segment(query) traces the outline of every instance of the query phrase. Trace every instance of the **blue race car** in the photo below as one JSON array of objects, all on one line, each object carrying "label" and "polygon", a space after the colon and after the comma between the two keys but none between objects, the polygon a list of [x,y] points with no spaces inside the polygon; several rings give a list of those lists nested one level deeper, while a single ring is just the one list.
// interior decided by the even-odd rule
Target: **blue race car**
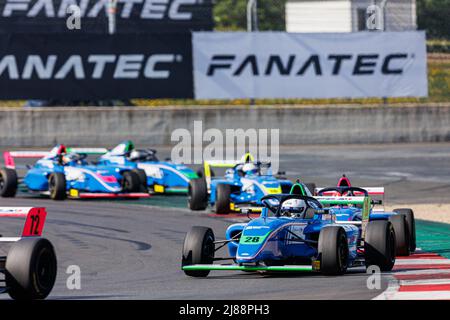
[{"label": "blue race car", "polygon": [[[5,152],[5,168],[0,171],[0,197],[14,197],[19,187],[25,191],[46,195],[55,200],[62,200],[68,196],[72,198],[111,198],[122,197],[133,198],[148,197],[148,192],[142,192],[143,182],[139,178],[142,173],[125,166],[109,166],[89,164],[86,160],[87,154],[97,154],[105,152],[97,149],[87,149],[67,148],[62,145],[58,145],[49,152],[31,152],[27,151]],[[14,158],[41,158],[28,170],[23,179],[18,179]]]},{"label": "blue race car", "polygon": [[[394,228],[396,235],[396,251],[398,256],[408,256],[416,250],[416,241],[415,222],[413,210],[408,208],[395,209],[391,212],[376,210],[371,206],[369,214],[369,221],[374,221],[387,220],[391,222]],[[363,214],[361,205],[349,204],[331,206],[330,209],[336,216],[336,221],[345,222],[361,223]],[[317,199],[327,199],[327,195],[331,194],[336,197],[347,197],[362,196],[367,197],[371,194],[365,189],[351,186],[339,186],[337,187],[331,187],[318,190],[318,195]],[[373,204],[382,204],[381,200],[373,201]]]},{"label": "blue race car", "polygon": [[156,150],[152,149],[135,149],[134,144],[130,141],[124,141],[110,151],[100,157],[98,164],[109,165],[121,165],[142,170],[146,174],[147,184],[151,192],[158,193],[188,193],[189,180],[199,178],[196,172],[184,165],[180,164],[176,164],[171,161],[160,161],[156,156]]},{"label": "blue race car", "polygon": [[[209,204],[217,214],[227,214],[231,212],[239,212],[242,206],[252,206],[261,208],[262,204],[261,199],[264,195],[273,194],[289,193],[292,186],[292,182],[286,179],[274,176],[270,167],[270,163],[263,163],[255,160],[251,154],[246,154],[241,161],[204,161],[204,170],[201,178],[191,180],[189,185],[188,200],[188,205],[191,210],[205,210]],[[224,177],[215,177],[211,167],[216,167],[227,168]]]},{"label": "blue race car", "polygon": [[[264,207],[259,218],[254,219],[247,223],[238,223],[227,227],[225,240],[215,240],[214,232],[210,228],[198,226],[192,227],[185,237],[182,254],[182,269],[186,275],[194,277],[206,277],[211,270],[229,270],[278,272],[285,271],[318,271],[327,275],[341,275],[350,267],[376,265],[383,271],[391,270],[395,262],[395,232],[391,222],[386,220],[368,221],[368,212],[371,199],[367,197],[361,199],[341,198],[323,201],[327,203],[359,203],[364,206],[364,226],[362,230],[352,223],[337,223],[335,214],[330,210],[323,207],[320,201],[312,197],[295,194],[266,195],[261,200]],[[224,246],[228,247],[228,257],[215,258],[215,253]],[[231,264],[214,264],[214,261],[228,260]]]}]

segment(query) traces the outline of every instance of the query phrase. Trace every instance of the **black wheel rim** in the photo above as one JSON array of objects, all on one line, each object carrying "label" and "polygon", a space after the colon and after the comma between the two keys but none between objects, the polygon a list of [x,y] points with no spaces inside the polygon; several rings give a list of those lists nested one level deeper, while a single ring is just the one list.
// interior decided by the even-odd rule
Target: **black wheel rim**
[{"label": "black wheel rim", "polygon": [[390,254],[390,258],[389,256],[390,262],[390,263],[394,263],[395,261],[396,249],[395,239],[395,235],[392,229],[391,228],[390,237],[388,243],[387,253],[388,251]]},{"label": "black wheel rim", "polygon": [[348,257],[348,251],[346,238],[342,233],[339,240],[338,253],[338,259],[339,267],[340,271],[344,270],[346,266]]},{"label": "black wheel rim", "polygon": [[52,251],[44,247],[40,252],[37,258],[36,271],[36,281],[39,288],[44,291],[47,291],[51,289],[54,283],[56,271],[56,267],[54,261],[54,256]]},{"label": "black wheel rim", "polygon": [[205,263],[210,263],[213,261],[214,257],[215,250],[214,245],[214,239],[212,235],[210,234],[208,234],[205,239],[203,243],[202,254],[204,262]]},{"label": "black wheel rim", "polygon": [[54,195],[55,189],[55,179],[53,175],[51,175],[49,179],[49,190],[51,195]]},{"label": "black wheel rim", "polygon": [[2,174],[0,174],[0,190],[3,190],[5,184]]}]

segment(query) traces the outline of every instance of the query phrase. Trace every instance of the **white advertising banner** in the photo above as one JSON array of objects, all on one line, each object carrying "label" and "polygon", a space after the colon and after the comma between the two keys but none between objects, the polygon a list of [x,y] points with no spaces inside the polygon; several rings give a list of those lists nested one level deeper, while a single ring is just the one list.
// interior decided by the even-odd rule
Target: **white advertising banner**
[{"label": "white advertising banner", "polygon": [[309,33],[261,32],[257,33],[237,32],[193,32],[194,91],[196,99],[270,98],[352,98],[375,97],[424,97],[428,96],[425,32],[369,32],[347,33]]}]

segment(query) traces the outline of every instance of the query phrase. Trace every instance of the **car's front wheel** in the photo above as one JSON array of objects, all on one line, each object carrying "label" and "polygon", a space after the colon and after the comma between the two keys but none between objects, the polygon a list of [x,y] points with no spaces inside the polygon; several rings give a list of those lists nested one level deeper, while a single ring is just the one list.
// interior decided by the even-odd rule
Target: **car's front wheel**
[{"label": "car's front wheel", "polygon": [[[211,228],[200,226],[194,226],[187,234],[184,240],[182,256],[182,266],[185,266],[199,264],[212,264],[214,260],[215,248],[215,243],[214,245],[215,237]],[[210,270],[184,270],[185,274],[192,277],[205,277],[209,274]]]}]

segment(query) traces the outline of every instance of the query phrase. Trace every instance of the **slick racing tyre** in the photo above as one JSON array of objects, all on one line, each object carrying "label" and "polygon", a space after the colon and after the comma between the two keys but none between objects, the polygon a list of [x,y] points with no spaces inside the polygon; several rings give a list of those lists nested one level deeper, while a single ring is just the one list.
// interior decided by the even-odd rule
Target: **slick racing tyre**
[{"label": "slick racing tyre", "polygon": [[400,214],[405,215],[408,228],[410,237],[410,252],[413,253],[416,249],[416,235],[415,220],[413,210],[408,208],[397,208],[399,209],[394,209],[393,211]]},{"label": "slick racing tyre", "polygon": [[[187,234],[184,240],[182,256],[182,266],[198,264],[212,264],[214,260],[215,247],[214,243],[215,239],[212,229],[200,226],[194,226]],[[192,277],[205,277],[209,274],[210,270],[184,270],[185,274]]]},{"label": "slick racing tyre", "polygon": [[42,299],[46,298],[51,291],[55,282],[57,271],[57,265],[56,256],[52,245],[46,238],[39,238],[31,237],[22,239],[13,244],[7,255],[6,262],[5,280],[9,295],[14,299],[23,300]]},{"label": "slick racing tyre", "polygon": [[50,173],[48,180],[48,186],[50,194],[50,198],[54,200],[64,200],[66,197],[66,181],[64,173],[56,172],[51,174]]},{"label": "slick racing tyre", "polygon": [[141,181],[138,174],[134,171],[127,171],[123,173],[122,186],[123,191],[128,193],[139,192],[141,189]]},{"label": "slick racing tyre", "polygon": [[207,206],[207,189],[206,184],[203,178],[196,178],[198,179],[193,179],[189,181],[188,192],[188,205],[191,210],[205,210]]},{"label": "slick racing tyre", "polygon": [[347,270],[349,251],[346,233],[342,227],[336,226],[331,226],[322,228],[319,235],[318,249],[320,258],[320,272],[326,275],[341,275]]},{"label": "slick racing tyre", "polygon": [[366,233],[364,241],[365,258],[366,268],[372,265],[376,265],[383,271],[391,271],[394,265],[396,254],[396,238],[394,229],[391,222],[386,220],[370,221],[366,229]]},{"label": "slick racing tyre", "polygon": [[147,176],[145,171],[142,169],[135,169],[131,171],[134,172],[138,175],[140,183],[140,191],[144,192],[148,192]]},{"label": "slick racing tyre", "polygon": [[395,232],[396,242],[396,252],[397,256],[410,256],[410,235],[408,225],[406,220],[406,216],[400,214],[398,215],[389,216],[389,220],[392,224]]},{"label": "slick racing tyre", "polygon": [[0,170],[0,196],[3,197],[13,197],[16,195],[18,183],[17,172],[13,169],[8,168],[4,168]]},{"label": "slick racing tyre", "polygon": [[218,214],[226,214],[230,213],[230,202],[231,186],[227,184],[218,184],[216,190],[215,212]]}]

